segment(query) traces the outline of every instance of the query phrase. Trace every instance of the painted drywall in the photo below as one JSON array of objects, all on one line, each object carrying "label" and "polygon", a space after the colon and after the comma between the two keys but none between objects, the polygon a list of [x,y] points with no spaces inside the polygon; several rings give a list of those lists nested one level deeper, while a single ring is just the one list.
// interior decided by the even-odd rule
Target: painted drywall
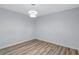
[{"label": "painted drywall", "polygon": [[20,43],[26,41],[30,40],[31,38],[32,40],[32,34],[33,30],[32,27],[33,29],[32,21],[30,21],[30,18],[25,15],[18,13],[8,10],[1,8],[0,9],[0,48],[8,47],[9,46]]},{"label": "painted drywall", "polygon": [[40,17],[37,18],[36,23],[36,27],[35,25],[36,31],[36,33],[34,35],[36,36],[33,38],[41,39],[47,41],[52,42],[56,44],[59,44],[64,46],[73,48],[78,49],[79,49],[79,8],[76,8],[68,10],[60,12],[59,12],[52,14],[52,13],[49,15],[44,16]]}]

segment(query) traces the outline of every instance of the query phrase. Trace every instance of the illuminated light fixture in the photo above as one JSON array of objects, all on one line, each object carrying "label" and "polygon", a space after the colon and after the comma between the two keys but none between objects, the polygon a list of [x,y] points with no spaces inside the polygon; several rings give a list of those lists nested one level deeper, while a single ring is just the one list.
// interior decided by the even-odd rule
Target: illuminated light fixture
[{"label": "illuminated light fixture", "polygon": [[28,11],[29,16],[32,18],[36,18],[38,13],[35,9],[36,4],[31,4],[31,10]]},{"label": "illuminated light fixture", "polygon": [[34,10],[29,10],[31,11],[28,11],[30,17],[35,18],[37,17],[38,12]]}]

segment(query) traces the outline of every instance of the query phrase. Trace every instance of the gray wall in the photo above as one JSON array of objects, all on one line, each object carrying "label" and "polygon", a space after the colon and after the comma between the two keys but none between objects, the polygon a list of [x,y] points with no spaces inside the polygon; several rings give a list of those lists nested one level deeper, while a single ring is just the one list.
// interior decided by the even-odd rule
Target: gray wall
[{"label": "gray wall", "polygon": [[32,20],[25,15],[14,12],[12,12],[12,11],[0,8],[0,48],[2,48],[13,45],[17,43],[18,43],[30,40],[31,39],[32,39],[33,28],[32,21],[29,20]]},{"label": "gray wall", "polygon": [[35,27],[36,29],[35,38],[37,38],[51,42],[65,46],[73,48],[79,49],[79,8],[75,8],[75,9],[66,10],[66,11],[59,12],[52,14],[44,16],[39,17],[36,21],[36,26]]}]

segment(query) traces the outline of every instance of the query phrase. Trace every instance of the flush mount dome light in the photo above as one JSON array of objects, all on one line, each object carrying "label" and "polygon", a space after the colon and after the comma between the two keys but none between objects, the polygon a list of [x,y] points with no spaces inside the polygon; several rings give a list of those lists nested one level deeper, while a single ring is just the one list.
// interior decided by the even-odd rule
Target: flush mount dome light
[{"label": "flush mount dome light", "polygon": [[30,17],[35,18],[37,17],[38,12],[34,10],[29,10],[31,11],[28,11]]}]

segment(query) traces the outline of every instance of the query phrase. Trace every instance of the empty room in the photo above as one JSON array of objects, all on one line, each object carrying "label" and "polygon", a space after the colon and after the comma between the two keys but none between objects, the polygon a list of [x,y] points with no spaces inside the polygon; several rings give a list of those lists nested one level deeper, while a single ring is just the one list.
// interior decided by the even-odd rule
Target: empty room
[{"label": "empty room", "polygon": [[79,4],[0,4],[0,55],[79,55]]}]

